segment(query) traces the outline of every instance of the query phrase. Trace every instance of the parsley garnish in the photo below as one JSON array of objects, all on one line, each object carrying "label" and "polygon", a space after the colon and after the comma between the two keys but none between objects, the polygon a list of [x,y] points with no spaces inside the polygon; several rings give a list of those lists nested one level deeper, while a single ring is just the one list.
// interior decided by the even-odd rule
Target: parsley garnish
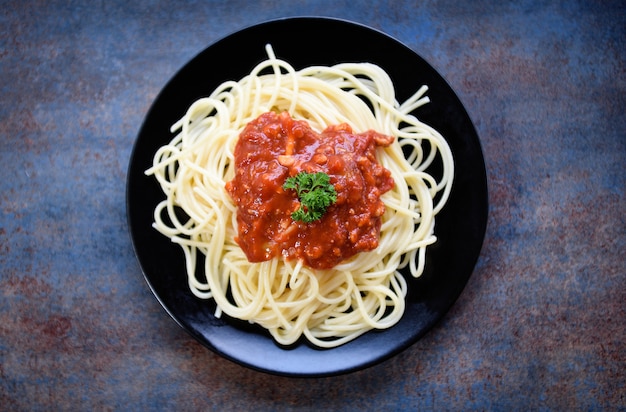
[{"label": "parsley garnish", "polygon": [[327,174],[322,172],[310,173],[303,171],[292,177],[287,178],[283,185],[283,189],[287,190],[291,189],[296,191],[301,205],[291,216],[293,220],[308,223],[318,220],[323,216],[326,211],[327,207],[336,202],[336,192],[334,186],[330,183],[330,179]]}]

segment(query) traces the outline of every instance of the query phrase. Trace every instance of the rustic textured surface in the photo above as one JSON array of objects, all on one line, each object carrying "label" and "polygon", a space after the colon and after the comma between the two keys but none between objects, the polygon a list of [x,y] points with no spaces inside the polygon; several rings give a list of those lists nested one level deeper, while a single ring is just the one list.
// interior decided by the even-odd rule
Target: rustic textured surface
[{"label": "rustic textured surface", "polygon": [[[626,409],[626,53],[626,9],[623,2],[506,2],[378,2],[334,1],[122,2],[1,1],[0,26],[0,177],[0,410],[67,409],[204,410],[375,409],[498,410],[541,409]],[[143,117],[159,90],[183,63],[214,41],[244,26],[288,15],[321,15],[347,18],[381,29],[417,51],[446,77],[468,109],[481,138],[486,159],[491,208],[487,236],[477,269],[455,307],[426,337],[400,355],[364,371],[338,377],[306,380],[275,377],[252,371],[218,357],[194,341],[166,315],[145,284],[131,248],[125,217],[125,176],[131,149]]]}]

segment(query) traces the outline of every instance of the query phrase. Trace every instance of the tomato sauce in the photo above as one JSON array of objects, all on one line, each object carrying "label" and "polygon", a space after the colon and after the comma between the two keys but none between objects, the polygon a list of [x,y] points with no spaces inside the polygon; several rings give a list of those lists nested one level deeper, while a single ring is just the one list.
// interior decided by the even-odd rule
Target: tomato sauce
[{"label": "tomato sauce", "polygon": [[[268,112],[251,121],[242,131],[235,149],[235,177],[225,186],[237,206],[238,235],[235,239],[251,262],[260,262],[282,255],[288,259],[300,259],[308,266],[317,269],[327,269],[360,252],[372,250],[378,246],[382,215],[386,209],[379,197],[395,185],[390,172],[379,164],[375,156],[377,147],[390,145],[394,138],[372,131],[354,133],[348,124],[331,125],[321,133],[317,133],[304,121],[292,119],[287,112],[280,113]],[[337,199],[319,220],[309,223],[293,220],[290,214],[301,206],[294,190],[284,190],[282,186],[287,177],[295,175],[302,171],[311,173],[322,172],[328,174],[337,194]]]}]

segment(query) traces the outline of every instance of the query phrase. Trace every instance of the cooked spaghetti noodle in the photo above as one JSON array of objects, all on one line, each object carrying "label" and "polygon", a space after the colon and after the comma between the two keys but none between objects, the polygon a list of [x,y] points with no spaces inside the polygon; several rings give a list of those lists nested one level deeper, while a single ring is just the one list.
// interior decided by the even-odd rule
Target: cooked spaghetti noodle
[{"label": "cooked spaghetti noodle", "polygon": [[[407,283],[399,271],[407,266],[413,276],[418,277],[424,271],[425,249],[435,241],[435,217],[445,204],[450,192],[453,178],[453,159],[447,143],[437,131],[417,119],[412,113],[428,101],[425,85],[401,105],[396,100],[392,81],[380,67],[367,63],[343,63],[331,67],[314,66],[296,70],[287,62],[277,58],[269,45],[265,48],[269,57],[239,81],[226,81],[208,96],[194,102],[182,118],[170,128],[175,137],[156,152],[153,165],[145,174],[155,176],[166,197],[154,210],[154,227],[181,247],[184,253],[188,283],[193,294],[202,299],[215,299],[217,317],[224,313],[232,317],[258,324],[267,329],[278,343],[289,346],[304,337],[317,347],[334,347],[354,339],[369,330],[389,328],[399,321],[404,311]],[[396,137],[392,145],[377,148],[378,162],[392,173],[394,188],[380,196],[385,206],[378,247],[345,260],[330,269],[320,270],[311,269],[301,261],[275,257],[267,261],[250,263],[237,243],[237,209],[224,186],[235,174],[233,152],[241,132],[247,124],[267,111],[286,112],[294,119],[305,120],[318,132],[330,125],[345,123],[358,133],[369,130]],[[435,165],[442,171],[435,176],[428,171]]]}]

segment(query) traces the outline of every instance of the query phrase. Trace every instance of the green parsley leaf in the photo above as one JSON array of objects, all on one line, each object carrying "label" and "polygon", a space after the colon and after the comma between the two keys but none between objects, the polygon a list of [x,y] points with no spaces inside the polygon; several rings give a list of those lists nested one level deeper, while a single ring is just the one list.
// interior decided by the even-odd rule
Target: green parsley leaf
[{"label": "green parsley leaf", "polygon": [[337,198],[335,188],[330,182],[330,178],[327,174],[322,172],[310,173],[303,171],[292,177],[286,179],[283,185],[283,190],[295,190],[301,203],[300,207],[291,215],[293,220],[308,223],[318,220],[323,216],[329,206],[335,203]]}]

